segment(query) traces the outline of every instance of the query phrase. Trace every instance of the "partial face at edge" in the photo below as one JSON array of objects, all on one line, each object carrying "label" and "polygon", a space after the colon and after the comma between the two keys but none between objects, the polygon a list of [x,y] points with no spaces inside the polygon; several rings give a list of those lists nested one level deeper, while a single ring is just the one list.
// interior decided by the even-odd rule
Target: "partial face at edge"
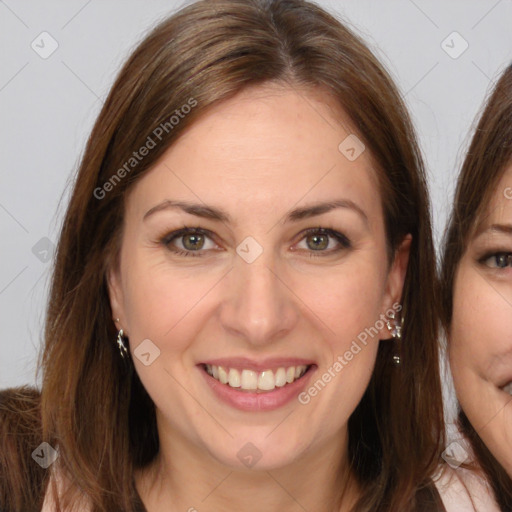
[{"label": "partial face at edge", "polygon": [[[349,135],[327,106],[325,94],[298,94],[288,89],[262,87],[247,90],[203,115],[167,152],[157,165],[137,183],[127,199],[120,268],[109,275],[112,310],[129,338],[132,357],[141,380],[156,405],[160,436],[228,465],[241,467],[240,449],[252,442],[261,456],[258,468],[282,467],[322,447],[340,451],[346,440],[347,422],[366,389],[375,364],[379,335],[368,336],[364,345],[360,334],[383,323],[376,323],[400,299],[411,240],[406,240],[389,272],[381,198],[368,149],[352,162],[337,147]],[[202,218],[177,208],[162,207],[167,200],[196,203],[222,209],[230,219]],[[312,217],[287,218],[289,211],[339,199],[342,206]],[[148,367],[133,354],[145,339],[161,352]],[[254,378],[273,391],[246,392],[228,385],[254,386]],[[331,380],[309,395],[308,390],[330,369]],[[294,382],[283,384],[282,374],[288,377],[290,367],[295,367]],[[176,235],[184,226],[202,229],[194,234]],[[220,365],[228,372],[229,384],[221,383]],[[381,338],[391,337],[384,327]]]},{"label": "partial face at edge", "polygon": [[458,268],[454,284],[453,315],[450,333],[450,362],[458,398],[469,420],[485,444],[512,478],[512,232],[512,165],[506,171],[498,185],[483,221],[470,242]]}]

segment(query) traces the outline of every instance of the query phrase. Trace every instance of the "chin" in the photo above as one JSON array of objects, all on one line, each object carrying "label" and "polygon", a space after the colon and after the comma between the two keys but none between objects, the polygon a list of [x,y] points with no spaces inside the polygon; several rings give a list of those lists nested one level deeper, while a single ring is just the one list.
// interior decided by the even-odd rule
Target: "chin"
[{"label": "chin", "polygon": [[262,471],[268,471],[280,469],[289,466],[298,461],[300,454],[297,450],[290,448],[290,450],[284,449],[275,449],[275,447],[266,446],[261,449],[253,442],[249,441],[242,444],[240,448],[236,447],[236,454],[233,458],[233,452],[219,454],[218,461],[224,465],[233,469],[239,470]]}]

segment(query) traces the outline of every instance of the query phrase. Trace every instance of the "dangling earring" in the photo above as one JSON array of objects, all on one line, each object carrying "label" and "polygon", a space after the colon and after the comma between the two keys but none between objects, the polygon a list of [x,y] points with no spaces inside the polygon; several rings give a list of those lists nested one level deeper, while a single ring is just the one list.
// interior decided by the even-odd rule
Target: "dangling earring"
[{"label": "dangling earring", "polygon": [[122,358],[124,359],[128,357],[128,351],[123,338],[123,331],[121,328],[118,333],[117,340],[117,344]]},{"label": "dangling earring", "polygon": [[[401,340],[402,334],[402,329],[404,321],[404,317],[402,315],[400,323],[395,319],[396,317],[394,312],[391,312],[389,315],[390,320],[387,321],[387,327],[390,332],[392,337],[397,341]],[[399,365],[401,361],[399,354],[396,353],[393,357],[394,364]]]},{"label": "dangling earring", "polygon": [[[118,330],[117,341],[118,348],[122,358],[126,360],[129,356],[129,353],[124,340],[123,336],[124,334],[122,329]],[[117,317],[116,322],[119,322],[119,319]]]}]

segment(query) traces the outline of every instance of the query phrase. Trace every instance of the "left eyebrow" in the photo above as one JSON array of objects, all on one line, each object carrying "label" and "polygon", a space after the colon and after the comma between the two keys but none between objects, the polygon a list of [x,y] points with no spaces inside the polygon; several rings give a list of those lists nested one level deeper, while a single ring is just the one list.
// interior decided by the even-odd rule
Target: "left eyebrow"
[{"label": "left eyebrow", "polygon": [[285,219],[285,222],[295,222],[307,218],[323,214],[337,208],[345,208],[353,210],[361,216],[365,223],[368,224],[368,217],[363,209],[354,202],[347,199],[338,200],[315,204],[305,207],[296,209],[288,213]]}]

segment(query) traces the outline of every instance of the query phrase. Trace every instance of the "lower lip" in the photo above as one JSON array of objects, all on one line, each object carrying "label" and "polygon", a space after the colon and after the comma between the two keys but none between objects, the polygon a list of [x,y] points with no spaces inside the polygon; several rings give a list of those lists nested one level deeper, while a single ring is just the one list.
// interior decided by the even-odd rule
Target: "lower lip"
[{"label": "lower lip", "polygon": [[242,391],[220,382],[209,375],[201,365],[199,369],[216,396],[222,401],[238,409],[245,411],[269,411],[277,409],[290,402],[300,394],[306,386],[316,366],[311,366],[301,378],[289,384],[271,391],[256,393],[257,392]]}]

